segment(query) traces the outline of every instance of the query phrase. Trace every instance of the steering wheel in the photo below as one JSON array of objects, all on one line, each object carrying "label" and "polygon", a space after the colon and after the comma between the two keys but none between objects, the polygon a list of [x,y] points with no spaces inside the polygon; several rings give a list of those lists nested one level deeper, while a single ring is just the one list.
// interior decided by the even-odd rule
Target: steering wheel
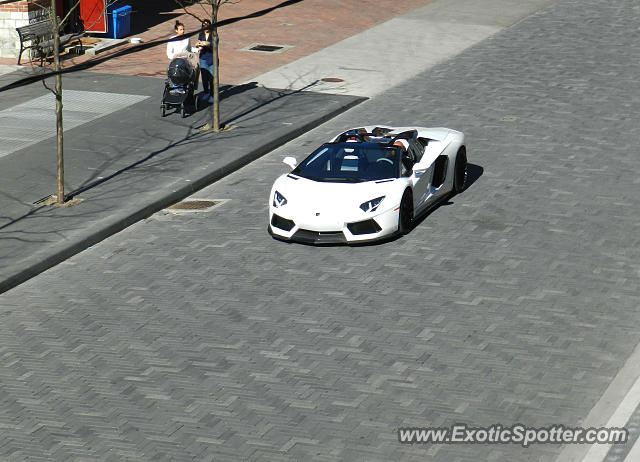
[{"label": "steering wheel", "polygon": [[390,159],[382,157],[376,160],[376,163],[382,161],[387,162],[392,165],[393,165],[393,161]]}]

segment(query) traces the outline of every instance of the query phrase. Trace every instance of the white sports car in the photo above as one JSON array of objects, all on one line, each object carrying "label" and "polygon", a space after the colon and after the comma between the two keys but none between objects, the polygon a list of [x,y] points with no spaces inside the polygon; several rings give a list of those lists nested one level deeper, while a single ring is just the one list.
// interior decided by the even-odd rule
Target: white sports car
[{"label": "white sports car", "polygon": [[274,182],[269,199],[269,232],[276,239],[316,244],[366,242],[409,232],[415,219],[438,203],[463,190],[466,182],[467,161],[464,133],[446,128],[394,127],[377,125],[352,129],[342,133],[320,147],[298,165],[294,157],[286,157],[283,161],[293,169],[290,173],[282,175]]}]

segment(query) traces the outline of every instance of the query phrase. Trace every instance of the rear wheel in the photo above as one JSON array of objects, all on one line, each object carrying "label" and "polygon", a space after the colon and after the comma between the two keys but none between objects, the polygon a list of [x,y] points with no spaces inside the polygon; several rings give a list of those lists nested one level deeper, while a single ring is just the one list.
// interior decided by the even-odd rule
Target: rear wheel
[{"label": "rear wheel", "polygon": [[162,117],[165,117],[166,115],[166,110],[164,104],[161,107],[161,113]]},{"label": "rear wheel", "polygon": [[186,104],[184,102],[181,107],[181,110],[182,118],[185,118],[187,114],[186,108]]},{"label": "rear wheel", "polygon": [[398,233],[401,235],[405,235],[410,231],[413,224],[413,200],[412,193],[408,188],[403,195],[400,206],[398,222]]},{"label": "rear wheel", "polygon": [[467,162],[466,149],[463,145],[458,151],[456,158],[454,177],[453,193],[457,194],[461,193],[465,189],[466,185],[467,177]]}]

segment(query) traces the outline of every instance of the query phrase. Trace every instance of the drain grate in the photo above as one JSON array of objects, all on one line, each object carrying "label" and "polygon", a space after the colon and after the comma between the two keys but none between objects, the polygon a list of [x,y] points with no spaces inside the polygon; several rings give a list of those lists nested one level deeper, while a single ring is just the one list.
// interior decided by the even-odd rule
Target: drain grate
[{"label": "drain grate", "polygon": [[221,200],[185,200],[167,207],[168,210],[175,210],[179,211],[190,210],[201,210],[208,209],[214,207],[222,202]]},{"label": "drain grate", "polygon": [[258,52],[265,53],[281,53],[286,51],[294,47],[293,45],[270,44],[258,43],[254,43],[241,49],[240,51]]},{"label": "drain grate", "polygon": [[280,46],[272,45],[266,45],[261,44],[253,46],[249,49],[253,51],[268,52],[273,52],[279,50],[280,50],[284,47]]}]

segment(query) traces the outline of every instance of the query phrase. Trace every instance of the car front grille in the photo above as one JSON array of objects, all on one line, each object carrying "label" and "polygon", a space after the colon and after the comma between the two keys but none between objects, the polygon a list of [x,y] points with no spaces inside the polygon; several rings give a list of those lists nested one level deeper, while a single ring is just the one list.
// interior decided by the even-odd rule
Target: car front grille
[{"label": "car front grille", "polygon": [[317,244],[322,244],[345,243],[346,239],[343,232],[340,231],[336,232],[317,232],[304,229],[300,229],[290,238],[293,240],[306,243]]}]

